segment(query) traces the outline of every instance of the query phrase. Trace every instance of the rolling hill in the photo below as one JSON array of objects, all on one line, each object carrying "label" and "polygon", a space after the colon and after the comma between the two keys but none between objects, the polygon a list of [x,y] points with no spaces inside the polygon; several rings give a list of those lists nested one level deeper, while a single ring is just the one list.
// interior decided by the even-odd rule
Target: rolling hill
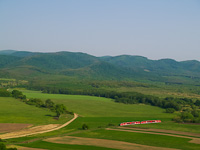
[{"label": "rolling hill", "polygon": [[8,50],[0,51],[0,76],[3,77],[27,78],[39,75],[45,74],[52,75],[52,74],[57,75],[72,76],[81,79],[108,80],[147,80],[179,84],[186,83],[190,82],[190,79],[195,79],[194,83],[196,83],[196,80],[200,80],[200,62],[195,60],[183,61],[179,62],[172,59],[151,60],[147,58],[142,56],[138,56],[122,55],[113,57],[111,56],[97,57],[87,54],[83,53],[65,52],[64,51],[52,53],[43,53],[23,51]]}]

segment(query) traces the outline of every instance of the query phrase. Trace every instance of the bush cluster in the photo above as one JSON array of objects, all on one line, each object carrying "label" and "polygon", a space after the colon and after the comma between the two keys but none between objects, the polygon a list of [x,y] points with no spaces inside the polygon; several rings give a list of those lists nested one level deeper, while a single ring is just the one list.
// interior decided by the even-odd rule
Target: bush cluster
[{"label": "bush cluster", "polygon": [[190,123],[200,123],[200,111],[199,111],[196,109],[188,109],[184,110],[177,116],[172,119],[177,122]]}]

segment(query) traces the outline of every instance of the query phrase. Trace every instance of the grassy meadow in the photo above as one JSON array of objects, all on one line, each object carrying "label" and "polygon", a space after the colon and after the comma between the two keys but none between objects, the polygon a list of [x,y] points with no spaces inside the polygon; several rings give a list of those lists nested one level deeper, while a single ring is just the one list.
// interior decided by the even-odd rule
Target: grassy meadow
[{"label": "grassy meadow", "polygon": [[29,98],[40,98],[43,100],[50,99],[56,103],[61,103],[66,105],[67,109],[76,113],[79,114],[80,117],[70,124],[66,129],[80,129],[83,123],[88,124],[91,129],[99,128],[103,128],[108,126],[113,125],[117,126],[119,123],[129,121],[138,121],[154,119],[159,119],[163,122],[160,124],[156,124],[138,125],[138,127],[147,128],[154,128],[170,130],[184,131],[187,132],[200,133],[200,129],[199,125],[185,124],[175,123],[170,120],[177,114],[165,113],[165,109],[153,106],[141,104],[128,104],[116,103],[111,99],[99,97],[90,96],[76,95],[50,94],[42,93],[38,91],[23,90],[23,93]]},{"label": "grassy meadow", "polygon": [[152,118],[157,119],[161,118],[166,119],[172,118],[175,114],[170,114],[164,113],[165,110],[161,108],[148,105],[140,104],[133,104],[135,105],[129,104],[116,103],[111,99],[91,96],[77,95],[73,95],[53,94],[47,94],[39,92],[34,92],[26,90],[22,92],[29,98],[39,98],[43,100],[50,99],[56,103],[60,103],[65,104],[68,109],[68,110],[76,112],[78,114],[83,117],[130,117],[134,119],[135,118],[142,118],[147,119],[149,118],[154,119]]},{"label": "grassy meadow", "polygon": [[[68,119],[63,116],[60,120],[55,120],[54,117],[56,114],[52,112],[47,109],[42,109],[34,106],[28,105],[24,103],[17,99],[9,97],[0,97],[0,107],[1,105],[0,114],[0,123],[25,123],[37,125],[42,124],[48,124],[52,123],[56,124],[59,123],[63,123],[67,121]],[[70,118],[72,117],[70,116],[69,116]]]}]

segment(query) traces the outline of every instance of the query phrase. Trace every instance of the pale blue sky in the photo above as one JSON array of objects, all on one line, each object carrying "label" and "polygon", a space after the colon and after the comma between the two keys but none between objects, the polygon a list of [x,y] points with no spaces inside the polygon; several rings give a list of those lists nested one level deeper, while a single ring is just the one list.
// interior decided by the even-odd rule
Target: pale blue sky
[{"label": "pale blue sky", "polygon": [[171,58],[178,60],[189,60],[193,59],[200,60],[200,0],[0,0],[0,50],[9,49],[46,52],[62,51],[83,52],[97,56],[110,55],[114,56],[124,54],[145,56],[151,59]]}]

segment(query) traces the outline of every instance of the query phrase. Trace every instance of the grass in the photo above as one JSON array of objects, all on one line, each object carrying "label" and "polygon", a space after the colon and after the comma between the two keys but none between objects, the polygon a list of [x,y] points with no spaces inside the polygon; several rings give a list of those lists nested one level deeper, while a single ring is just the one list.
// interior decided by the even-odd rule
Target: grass
[{"label": "grass", "polygon": [[164,122],[156,124],[148,124],[136,125],[136,127],[147,128],[160,129],[171,130],[180,131],[187,132],[200,133],[200,127],[199,125],[187,124],[176,123],[171,121],[164,121]]},{"label": "grass", "polygon": [[161,108],[153,106],[141,104],[128,104],[116,103],[111,99],[104,98],[100,97],[87,96],[79,95],[74,95],[52,94],[48,94],[42,93],[38,91],[23,90],[23,93],[28,97],[41,98],[42,100],[51,99],[57,103],[61,103],[65,104],[68,109],[73,111],[79,114],[81,118],[80,117],[67,127],[68,128],[73,129],[71,128],[79,129],[83,123],[88,124],[90,128],[95,129],[93,128],[106,127],[110,123],[116,125],[122,122],[131,121],[138,121],[154,119],[159,119],[163,122],[160,124],[137,125],[147,128],[154,128],[170,130],[190,132],[196,133],[200,133],[200,128],[198,125],[186,124],[181,124],[172,122],[171,120],[176,114],[165,113],[165,110]]},{"label": "grass", "polygon": [[175,115],[174,114],[170,114],[164,113],[165,110],[161,108],[148,105],[139,104],[129,105],[120,103],[116,103],[111,99],[99,97],[90,96],[74,95],[53,94],[46,94],[39,92],[34,92],[26,90],[22,92],[29,98],[33,98],[31,97],[43,99],[41,100],[51,99],[56,103],[60,103],[65,104],[68,109],[73,111],[84,117],[132,117],[134,120],[134,117],[155,118],[153,119],[166,118],[171,118]]},{"label": "grass", "polygon": [[161,147],[175,148],[179,149],[188,150],[195,150],[200,149],[200,145],[199,144],[189,143],[190,139],[186,138],[174,137],[162,135],[158,135],[142,133],[138,133],[119,131],[112,131],[101,129],[102,130],[91,131],[74,134],[72,136],[84,137],[93,138],[107,139],[114,140],[123,141],[127,142],[140,144],[145,145]]},{"label": "grass", "polygon": [[67,120],[64,116],[59,120],[55,120],[54,117],[56,114],[48,110],[49,109],[37,108],[38,107],[28,105],[14,98],[0,97],[0,107],[1,105],[0,114],[0,123],[25,123],[37,125],[40,124],[46,124],[55,123],[55,124],[59,123],[63,123],[70,119],[72,117],[70,116],[69,115]]}]

